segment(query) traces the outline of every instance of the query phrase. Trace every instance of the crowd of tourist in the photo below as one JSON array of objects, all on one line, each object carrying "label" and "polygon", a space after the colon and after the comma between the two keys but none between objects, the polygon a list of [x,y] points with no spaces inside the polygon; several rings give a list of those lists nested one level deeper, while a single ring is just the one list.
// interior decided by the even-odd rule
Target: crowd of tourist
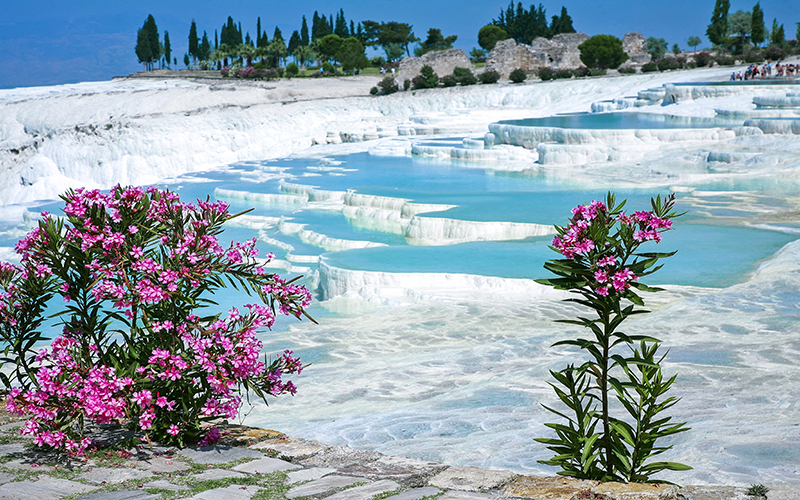
[{"label": "crowd of tourist", "polygon": [[771,61],[760,66],[756,64],[751,64],[745,71],[733,72],[730,79],[732,81],[771,78],[776,78],[800,76],[800,64],[782,64],[778,61],[773,68]]}]

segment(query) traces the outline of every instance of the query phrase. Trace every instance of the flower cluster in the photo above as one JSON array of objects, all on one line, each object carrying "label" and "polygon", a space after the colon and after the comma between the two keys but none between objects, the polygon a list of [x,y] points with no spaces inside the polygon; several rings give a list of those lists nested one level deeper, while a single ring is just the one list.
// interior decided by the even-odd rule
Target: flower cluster
[{"label": "flower cluster", "polygon": [[624,294],[639,278],[627,264],[628,259],[633,256],[639,245],[648,241],[661,242],[662,232],[672,229],[672,222],[668,216],[661,216],[651,211],[637,211],[630,215],[620,211],[611,214],[605,202],[593,201],[589,204],[576,206],[572,211],[573,216],[565,228],[560,228],[552,243],[553,248],[567,258],[581,263],[589,271],[586,276],[587,283],[597,295],[606,297],[613,293]]},{"label": "flower cluster", "polygon": [[[257,337],[259,329],[273,326],[276,312],[300,317],[310,302],[309,290],[266,272],[258,265],[255,239],[222,247],[218,238],[223,223],[232,218],[225,203],[199,200],[194,204],[182,203],[176,194],[154,188],[114,188],[108,193],[81,189],[64,194],[66,222],[44,214],[39,226],[16,245],[22,264],[18,267],[0,263],[0,322],[33,321],[14,312],[35,291],[46,285],[45,295],[60,294],[69,307],[61,316],[65,333],[39,354],[29,374],[33,386],[27,390],[15,389],[9,394],[8,410],[34,415],[24,431],[39,443],[80,455],[89,444],[72,424],[84,419],[98,423],[127,422],[159,440],[181,444],[186,440],[198,440],[204,432],[199,423],[216,417],[235,418],[241,405],[240,391],[254,390],[261,397],[295,393],[296,387],[281,376],[300,373],[303,365],[289,350],[270,363],[259,359],[262,344]],[[234,308],[225,316],[200,317],[193,311],[208,302],[208,295],[229,282],[257,295],[264,303],[246,305],[246,313]],[[215,436],[206,434],[206,442],[212,442]]]}]

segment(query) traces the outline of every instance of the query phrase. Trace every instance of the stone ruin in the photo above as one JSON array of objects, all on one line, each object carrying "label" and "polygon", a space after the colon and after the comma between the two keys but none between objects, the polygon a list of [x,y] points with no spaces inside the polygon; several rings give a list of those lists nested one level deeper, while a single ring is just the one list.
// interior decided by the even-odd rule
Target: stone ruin
[{"label": "stone ruin", "polygon": [[397,81],[401,86],[405,79],[411,79],[420,74],[421,68],[425,65],[431,66],[435,73],[440,77],[451,74],[456,67],[461,67],[473,70],[471,61],[465,52],[460,49],[450,49],[442,51],[435,51],[429,52],[419,57],[405,57],[400,62],[396,77]]},{"label": "stone ruin", "polygon": [[[557,69],[575,69],[585,65],[580,60],[579,45],[590,37],[584,33],[566,33],[557,35],[550,39],[541,37],[537,38],[530,45],[518,44],[514,39],[509,39],[498,42],[489,54],[486,63],[485,70],[496,70],[502,77],[507,78],[514,69],[521,68],[530,74],[541,68],[546,67]],[[625,35],[623,39],[623,48],[629,56],[628,65],[639,65],[650,61],[650,56],[645,50],[645,39],[641,34],[632,32]]]},{"label": "stone ruin", "polygon": [[629,56],[629,60],[622,64],[626,66],[641,65],[651,62],[651,56],[646,49],[646,39],[642,34],[635,32],[630,32],[625,35],[622,40],[623,49]]}]

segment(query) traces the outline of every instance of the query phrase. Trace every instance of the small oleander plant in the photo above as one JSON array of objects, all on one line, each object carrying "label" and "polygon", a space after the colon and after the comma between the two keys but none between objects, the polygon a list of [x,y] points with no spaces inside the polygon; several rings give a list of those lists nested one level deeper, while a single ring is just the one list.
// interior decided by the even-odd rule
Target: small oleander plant
[{"label": "small oleander plant", "polygon": [[[560,322],[585,327],[592,333],[589,337],[558,341],[555,345],[576,346],[589,355],[589,359],[578,365],[570,364],[563,370],[550,372],[555,380],[551,385],[565,409],[545,408],[566,422],[544,424],[556,433],[556,437],[535,439],[555,453],[554,457],[540,462],[562,468],[557,474],[584,479],[607,481],[657,482],[651,475],[664,470],[686,470],[691,468],[679,463],[650,461],[672,447],[656,445],[659,439],[688,430],[685,423],[674,423],[662,414],[679,400],[665,395],[677,377],[663,375],[661,366],[665,355],[658,352],[661,341],[649,335],[628,335],[619,328],[628,317],[647,312],[637,291],[655,292],[660,289],[645,285],[639,280],[660,269],[659,260],[675,254],[646,252],[639,247],[648,242],[660,243],[663,232],[672,230],[672,219],[681,215],[673,211],[675,196],[652,199],[652,211],[623,212],[624,201],[618,205],[610,192],[604,202],[595,201],[573,208],[573,216],[566,227],[558,226],[551,248],[564,258],[546,262],[544,267],[557,277],[536,281],[579,296],[565,300],[588,308],[594,315]],[[615,399],[621,415],[612,415],[612,403]]]}]

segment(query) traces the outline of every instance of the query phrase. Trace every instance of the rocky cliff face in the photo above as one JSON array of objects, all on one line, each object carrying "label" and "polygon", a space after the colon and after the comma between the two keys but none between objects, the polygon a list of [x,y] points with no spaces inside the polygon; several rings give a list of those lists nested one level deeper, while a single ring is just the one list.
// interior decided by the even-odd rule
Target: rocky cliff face
[{"label": "rocky cliff face", "polygon": [[412,79],[420,73],[421,68],[425,65],[431,66],[436,74],[440,77],[451,74],[456,67],[462,67],[472,70],[472,64],[466,53],[460,49],[449,49],[449,50],[429,52],[420,57],[407,57],[402,59],[396,77],[397,81],[401,84],[406,79]]}]

